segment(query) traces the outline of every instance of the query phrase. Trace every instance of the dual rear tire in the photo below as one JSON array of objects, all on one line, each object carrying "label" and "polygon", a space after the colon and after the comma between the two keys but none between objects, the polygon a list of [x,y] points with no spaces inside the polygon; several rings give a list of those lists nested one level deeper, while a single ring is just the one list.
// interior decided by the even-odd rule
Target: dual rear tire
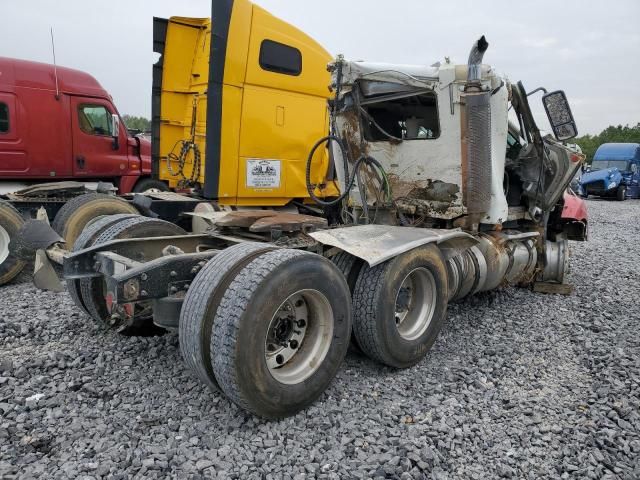
[{"label": "dual rear tire", "polygon": [[[68,290],[72,299],[77,306],[94,320],[99,327],[106,329],[115,329],[120,333],[128,335],[151,335],[159,333],[163,330],[153,324],[150,302],[138,302],[133,307],[133,316],[122,321],[116,321],[108,307],[106,297],[106,286],[102,277],[92,277],[79,280],[71,280],[67,282]],[[113,240],[163,236],[182,235],[186,233],[183,229],[170,222],[131,214],[121,214],[100,217],[91,222],[76,239],[74,247],[75,251],[105,243]]]},{"label": "dual rear tire", "polygon": [[342,257],[332,262],[318,255],[300,250],[278,249],[266,244],[245,243],[223,250],[198,273],[186,295],[180,317],[180,347],[183,358],[192,371],[212,390],[220,390],[238,406],[259,416],[273,419],[292,415],[308,406],[321,395],[335,376],[348,348],[352,330],[352,302],[348,279],[352,276],[353,304],[353,332],[364,354],[391,367],[404,368],[419,362],[433,344],[446,316],[447,298],[447,280],[445,262],[436,246],[421,247],[373,268],[361,264],[351,276],[352,259]]},{"label": "dual rear tire", "polygon": [[292,415],[308,406],[322,394],[335,376],[346,354],[351,330],[351,301],[344,276],[330,261],[319,255],[298,250],[266,248],[259,244],[245,244],[225,250],[205,266],[195,279],[185,299],[180,320],[180,344],[183,357],[196,374],[211,387],[220,389],[238,406],[259,416],[274,419]]},{"label": "dual rear tire", "polygon": [[448,301],[448,287],[446,265],[440,250],[435,245],[427,245],[402,254],[382,264],[372,267],[364,266],[360,271],[353,293],[354,332],[358,345],[367,356],[386,365],[397,368],[406,368],[414,365],[423,359],[434,343],[445,321]]}]

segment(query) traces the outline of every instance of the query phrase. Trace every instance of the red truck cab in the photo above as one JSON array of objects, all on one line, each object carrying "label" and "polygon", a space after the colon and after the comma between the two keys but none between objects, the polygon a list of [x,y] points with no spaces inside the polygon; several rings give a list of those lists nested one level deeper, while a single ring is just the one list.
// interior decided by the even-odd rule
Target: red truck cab
[{"label": "red truck cab", "polygon": [[99,180],[112,182],[121,194],[131,192],[140,179],[151,176],[151,147],[149,141],[138,136],[130,136],[108,92],[90,75],[81,71],[40,63],[0,57],[0,183],[11,180],[19,185],[71,179],[87,183]]}]

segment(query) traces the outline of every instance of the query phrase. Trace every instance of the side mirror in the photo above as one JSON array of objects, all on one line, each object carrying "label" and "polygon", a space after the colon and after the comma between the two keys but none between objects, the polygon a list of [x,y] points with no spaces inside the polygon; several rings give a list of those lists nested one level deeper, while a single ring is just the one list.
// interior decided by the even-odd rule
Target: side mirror
[{"label": "side mirror", "polygon": [[117,114],[112,114],[111,131],[111,135],[113,139],[113,150],[118,150],[119,148],[119,126],[120,122],[119,117]]},{"label": "side mirror", "polygon": [[556,91],[544,95],[542,98],[543,104],[555,136],[559,141],[565,141],[575,137],[579,134],[567,99],[563,91]]}]

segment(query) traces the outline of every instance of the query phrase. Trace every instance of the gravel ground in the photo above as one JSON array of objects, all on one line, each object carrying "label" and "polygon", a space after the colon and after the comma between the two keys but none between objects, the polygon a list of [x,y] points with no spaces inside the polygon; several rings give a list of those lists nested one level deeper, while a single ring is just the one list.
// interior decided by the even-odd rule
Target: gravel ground
[{"label": "gravel ground", "polygon": [[591,235],[589,243],[572,243],[572,281],[577,291],[570,297],[544,295],[517,288],[477,297],[450,307],[448,321],[433,350],[417,367],[396,372],[351,352],[332,386],[314,406],[293,418],[269,423],[243,413],[221,395],[212,394],[189,373],[181,361],[176,334],[152,338],[128,338],[98,331],[72,304],[67,294],[40,293],[24,279],[0,290],[0,478],[154,478],[168,476],[179,478],[474,478],[640,478],[640,290],[640,251],[640,201],[590,201]]}]

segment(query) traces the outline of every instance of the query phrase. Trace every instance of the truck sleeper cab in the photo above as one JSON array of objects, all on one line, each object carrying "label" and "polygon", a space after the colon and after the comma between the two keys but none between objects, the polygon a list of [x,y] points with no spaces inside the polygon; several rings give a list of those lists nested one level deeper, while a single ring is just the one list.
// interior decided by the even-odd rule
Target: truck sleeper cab
[{"label": "truck sleeper cab", "polygon": [[82,182],[112,181],[121,193],[130,193],[141,178],[148,177],[151,171],[150,144],[144,138],[129,136],[125,125],[120,119],[119,114],[109,94],[92,76],[80,71],[46,64],[0,57],[0,178],[0,194],[15,191],[30,184],[72,179]]},{"label": "truck sleeper cab", "polygon": [[[154,20],[154,51],[162,55],[154,68],[152,127],[154,167],[159,178],[173,186],[184,185],[197,187],[205,198],[215,200],[221,205],[246,206],[283,206],[294,200],[303,201],[308,198],[304,170],[310,146],[327,132],[330,76],[326,68],[332,57],[324,48],[306,34],[246,0],[214,1],[215,20],[177,17]],[[324,196],[337,195],[336,184],[324,177],[329,169],[329,159],[325,150],[317,154],[312,166],[313,181],[324,186]],[[217,43],[211,44],[212,29]]]}]

